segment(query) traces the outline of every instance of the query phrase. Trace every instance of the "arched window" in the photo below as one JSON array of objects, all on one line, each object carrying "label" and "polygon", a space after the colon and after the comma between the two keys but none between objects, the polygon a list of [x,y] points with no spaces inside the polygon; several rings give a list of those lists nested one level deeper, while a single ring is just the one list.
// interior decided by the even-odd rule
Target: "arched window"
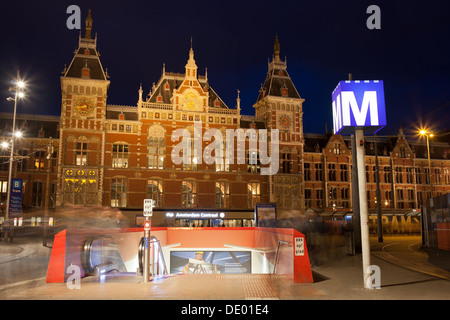
[{"label": "arched window", "polygon": [[163,185],[161,180],[157,179],[150,179],[152,180],[148,180],[147,187],[147,199],[151,199],[154,200],[154,207],[160,207],[163,205],[162,201],[163,189]]},{"label": "arched window", "polygon": [[229,208],[230,206],[230,201],[229,182],[227,181],[216,181],[215,185],[216,207],[217,208]]},{"label": "arched window", "polygon": [[197,207],[197,182],[194,180],[186,180],[182,181],[182,207],[185,208],[193,208]]},{"label": "arched window", "polygon": [[260,202],[261,200],[260,183],[258,182],[249,182],[247,183],[248,195],[248,199],[247,197],[248,203],[248,208],[254,208],[257,202]]}]

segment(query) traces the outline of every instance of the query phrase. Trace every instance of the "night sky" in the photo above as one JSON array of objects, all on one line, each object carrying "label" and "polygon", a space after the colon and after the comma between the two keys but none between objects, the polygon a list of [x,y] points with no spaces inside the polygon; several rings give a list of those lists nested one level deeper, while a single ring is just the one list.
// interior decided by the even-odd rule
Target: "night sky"
[{"label": "night sky", "polygon": [[[230,108],[235,108],[237,89],[241,92],[241,107],[244,114],[254,114],[253,107],[267,72],[267,60],[272,58],[275,35],[279,37],[282,59],[287,58],[288,71],[304,101],[304,132],[321,133],[332,130],[331,93],[340,80],[346,80],[351,72],[354,80],[384,80],[388,127],[380,132],[396,134],[400,124],[408,133],[423,125],[438,130],[450,129],[450,1],[416,1],[412,0],[378,1],[315,0],[275,1],[129,1],[10,1],[2,3],[0,65],[0,112],[13,112],[13,102],[7,102],[9,81],[14,78],[18,68],[29,84],[27,99],[19,103],[17,113],[59,115],[61,105],[60,76],[65,64],[69,65],[78,44],[79,31],[66,28],[67,6],[75,4],[81,8],[82,32],[84,37],[84,22],[89,8],[93,12],[93,34],[97,33],[102,65],[108,69],[111,83],[108,98],[108,104],[136,106],[140,82],[146,96],[153,83],[158,81],[164,63],[168,72],[184,72],[192,36],[195,59],[201,75],[208,69],[209,83]],[[369,30],[366,25],[368,5],[377,4],[381,10],[381,30]]]}]

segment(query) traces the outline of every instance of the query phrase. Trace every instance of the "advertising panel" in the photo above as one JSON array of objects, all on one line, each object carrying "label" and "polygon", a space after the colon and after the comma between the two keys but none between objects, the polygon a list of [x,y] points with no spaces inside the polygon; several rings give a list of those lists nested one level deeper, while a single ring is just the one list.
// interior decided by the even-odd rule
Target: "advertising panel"
[{"label": "advertising panel", "polygon": [[274,203],[256,203],[255,208],[255,214],[256,226],[261,227],[276,227],[276,221],[277,217],[276,208],[276,204]]},{"label": "advertising panel", "polygon": [[202,273],[204,274],[251,273],[251,251],[199,251],[171,251],[170,256],[170,274],[197,274]]}]

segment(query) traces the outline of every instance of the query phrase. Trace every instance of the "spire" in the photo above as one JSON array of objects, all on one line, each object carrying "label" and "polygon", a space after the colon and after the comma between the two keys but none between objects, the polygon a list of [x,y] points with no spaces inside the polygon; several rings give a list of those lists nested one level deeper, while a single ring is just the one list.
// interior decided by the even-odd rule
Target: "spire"
[{"label": "spire", "polygon": [[85,22],[86,22],[86,27],[85,38],[88,39],[92,39],[91,33],[92,31],[92,26],[93,20],[91,14],[91,9],[89,9],[88,14],[88,15]]},{"label": "spire", "polygon": [[195,62],[194,56],[194,52],[192,46],[192,36],[191,38],[191,45],[189,53],[189,58],[185,67],[186,71],[186,77],[188,78],[195,79],[197,75],[197,66]]},{"label": "spire", "polygon": [[240,110],[240,100],[241,102],[240,97],[240,92],[241,91],[237,90],[237,100],[236,98],[237,106],[237,110]]},{"label": "spire", "polygon": [[278,40],[278,35],[276,35],[276,37],[274,45],[274,55],[275,55],[274,59],[275,61],[279,61],[280,59],[280,55],[279,57],[280,51],[280,44]]}]

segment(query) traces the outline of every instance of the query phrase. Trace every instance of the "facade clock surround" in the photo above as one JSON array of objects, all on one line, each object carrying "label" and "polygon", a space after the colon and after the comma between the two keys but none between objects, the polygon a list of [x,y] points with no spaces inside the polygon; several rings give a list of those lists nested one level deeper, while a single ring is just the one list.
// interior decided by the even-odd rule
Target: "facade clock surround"
[{"label": "facade clock surround", "polygon": [[290,119],[289,115],[281,115],[279,119],[280,127],[283,129],[290,129],[291,125],[291,117]]},{"label": "facade clock surround", "polygon": [[94,108],[94,99],[86,97],[75,97],[74,100],[75,109],[78,115],[83,116],[90,116],[93,114]]}]

